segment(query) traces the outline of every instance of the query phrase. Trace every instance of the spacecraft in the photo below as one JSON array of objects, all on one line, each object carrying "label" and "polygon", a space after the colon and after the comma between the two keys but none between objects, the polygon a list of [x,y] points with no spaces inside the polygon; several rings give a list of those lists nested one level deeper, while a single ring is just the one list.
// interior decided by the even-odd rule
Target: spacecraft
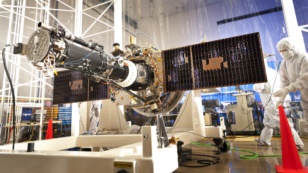
[{"label": "spacecraft", "polygon": [[[173,108],[186,90],[194,90],[227,86],[266,82],[267,81],[259,33],[255,33],[224,39],[177,48],[160,51],[151,45],[140,46],[133,43],[124,46],[125,51],[119,49],[119,45],[115,42],[114,46],[114,51],[109,54],[105,53],[104,46],[92,41],[87,42],[66,32],[61,26],[54,28],[39,22],[38,27],[40,28],[31,35],[27,44],[18,44],[14,49],[14,53],[26,55],[27,59],[35,66],[47,75],[52,75],[54,72],[54,91],[53,104],[77,102],[104,99],[109,99],[120,104],[124,104],[142,112],[151,112],[160,115],[169,111]],[[168,139],[165,138],[161,145],[168,145]],[[57,68],[69,69],[66,71],[57,71]],[[163,129],[160,136],[166,136],[165,131]],[[159,126],[163,126],[162,119],[158,122]],[[123,98],[130,98],[130,101],[123,101]]]}]

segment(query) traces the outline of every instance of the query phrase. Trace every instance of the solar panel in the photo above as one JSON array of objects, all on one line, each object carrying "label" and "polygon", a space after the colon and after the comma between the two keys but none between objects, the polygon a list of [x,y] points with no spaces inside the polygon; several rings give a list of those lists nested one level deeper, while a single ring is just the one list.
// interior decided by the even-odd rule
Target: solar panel
[{"label": "solar panel", "polygon": [[86,78],[81,72],[77,71],[60,71],[62,72],[58,72],[58,75],[54,77],[54,87],[53,100],[53,104],[68,103],[87,101],[103,99],[108,99],[109,97],[108,88],[107,84],[96,83]]},{"label": "solar panel", "polygon": [[104,99],[108,99],[110,98],[109,93],[109,88],[107,84],[103,84],[99,83],[99,84],[91,80],[89,80],[89,96],[88,100],[95,100]]},{"label": "solar panel", "polygon": [[[259,33],[254,33],[245,35],[209,42],[178,48],[162,51],[162,73],[164,92],[169,92],[190,90],[228,86],[265,82],[267,81]],[[109,99],[109,90],[107,84],[96,83],[88,79],[79,71],[64,71],[54,78],[54,95],[53,102],[54,104],[86,101],[104,99]]]},{"label": "solar panel", "polygon": [[164,74],[164,91],[167,92],[179,91],[228,86],[265,82],[267,81],[261,45],[259,33],[253,33],[245,35],[209,42],[173,49],[162,51],[163,64],[165,73]]}]

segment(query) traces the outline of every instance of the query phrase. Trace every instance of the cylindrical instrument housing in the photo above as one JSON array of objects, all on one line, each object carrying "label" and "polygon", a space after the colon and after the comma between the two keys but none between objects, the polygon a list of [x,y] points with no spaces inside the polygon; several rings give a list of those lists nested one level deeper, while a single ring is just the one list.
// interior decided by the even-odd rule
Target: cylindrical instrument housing
[{"label": "cylindrical instrument housing", "polygon": [[103,60],[99,53],[95,51],[93,51],[87,48],[78,46],[71,43],[66,44],[68,45],[67,50],[68,48],[67,57],[69,57],[65,60],[64,64],[81,65],[88,60],[90,60],[90,70],[92,71],[96,71],[99,66],[102,66],[103,62]]}]

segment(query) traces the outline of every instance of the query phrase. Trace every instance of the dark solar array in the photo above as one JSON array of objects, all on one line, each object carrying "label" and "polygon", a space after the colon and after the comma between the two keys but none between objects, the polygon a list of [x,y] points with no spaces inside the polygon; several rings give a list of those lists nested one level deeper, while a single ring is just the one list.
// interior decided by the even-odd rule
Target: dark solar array
[{"label": "dark solar array", "polygon": [[96,100],[109,98],[108,88],[107,84],[102,84],[91,81],[85,77],[84,76],[81,72],[75,71],[60,71],[62,72],[58,72],[58,75],[54,77],[54,83],[53,104],[71,103],[76,102],[78,102]]},{"label": "dark solar array", "polygon": [[99,84],[91,80],[89,80],[89,100],[93,100],[106,99],[110,98],[109,95],[109,89],[107,84]]},{"label": "dark solar array", "polygon": [[265,82],[267,81],[259,33],[249,34],[200,44],[174,49],[162,51],[165,74],[164,73],[165,92],[169,92],[173,91],[198,89],[229,86]]},{"label": "dark solar array", "polygon": [[189,90],[193,88],[193,79],[191,75],[192,71],[190,53],[191,55],[190,47],[181,47],[183,48],[168,50],[170,51],[163,51],[164,62],[165,70],[164,79],[167,82],[163,82],[168,85],[168,89],[171,91],[184,90]]}]

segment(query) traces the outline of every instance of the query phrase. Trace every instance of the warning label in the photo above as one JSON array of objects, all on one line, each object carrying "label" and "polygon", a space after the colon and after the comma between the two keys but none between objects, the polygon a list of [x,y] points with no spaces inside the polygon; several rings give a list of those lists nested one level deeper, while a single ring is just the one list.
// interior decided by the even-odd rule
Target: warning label
[{"label": "warning label", "polygon": [[117,168],[127,168],[132,169],[133,167],[133,163],[131,162],[114,162],[114,167]]}]

